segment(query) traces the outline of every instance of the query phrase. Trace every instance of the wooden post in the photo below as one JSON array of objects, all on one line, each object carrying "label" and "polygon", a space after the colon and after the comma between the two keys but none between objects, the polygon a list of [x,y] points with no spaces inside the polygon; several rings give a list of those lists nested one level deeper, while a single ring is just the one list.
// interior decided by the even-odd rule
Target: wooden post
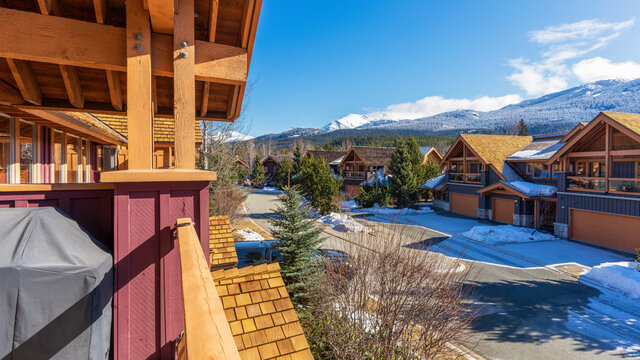
[{"label": "wooden post", "polygon": [[195,64],[194,5],[194,0],[178,0],[174,23],[174,50],[173,54],[174,64],[174,100],[176,168],[183,169],[195,169],[195,77],[194,68]]},{"label": "wooden post", "polygon": [[128,128],[128,169],[153,169],[153,134],[152,111],[151,35],[148,11],[143,8],[143,0],[126,0],[126,36],[127,58],[127,106]]},{"label": "wooden post", "polygon": [[63,131],[62,135],[61,154],[61,160],[60,179],[60,183],[66,183],[67,181],[67,133]]},{"label": "wooden post", "polygon": [[13,176],[12,183],[16,184],[20,184],[20,171],[21,173],[20,164],[20,120],[16,118],[13,118],[13,156],[12,160]]},{"label": "wooden post", "polygon": [[612,174],[611,169],[610,153],[612,144],[611,143],[611,132],[609,124],[605,123],[605,172],[604,177],[605,175],[605,192],[608,192],[609,190],[610,175]]}]

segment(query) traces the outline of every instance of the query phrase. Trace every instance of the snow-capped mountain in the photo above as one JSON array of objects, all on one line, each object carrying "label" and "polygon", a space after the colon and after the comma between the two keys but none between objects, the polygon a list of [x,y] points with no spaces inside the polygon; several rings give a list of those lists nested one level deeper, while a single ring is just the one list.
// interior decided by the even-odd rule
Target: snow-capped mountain
[{"label": "snow-capped mountain", "polygon": [[359,114],[351,114],[325,125],[322,129],[328,131],[347,129],[369,129],[412,130],[434,132],[459,129],[501,129],[518,120],[523,118],[532,129],[547,127],[552,131],[565,128],[582,121],[589,121],[600,111],[640,112],[640,79],[631,81],[619,80],[606,80],[590,83],[504,107],[498,110],[484,112],[473,110],[455,110],[413,120],[401,120],[384,118],[384,114],[373,117]]},{"label": "snow-capped mountain", "polygon": [[223,136],[226,138],[222,139],[224,143],[230,142],[245,141],[253,139],[254,137],[249,135],[243,134],[239,132],[235,131],[229,131],[229,132],[222,134],[219,133],[214,136],[218,136],[217,137]]}]

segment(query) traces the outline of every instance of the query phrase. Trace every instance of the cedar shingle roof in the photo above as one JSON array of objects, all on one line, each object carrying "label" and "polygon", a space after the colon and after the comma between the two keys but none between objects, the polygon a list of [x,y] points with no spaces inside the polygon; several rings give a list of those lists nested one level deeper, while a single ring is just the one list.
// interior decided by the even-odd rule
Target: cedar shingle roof
[{"label": "cedar shingle roof", "polygon": [[287,154],[277,154],[275,155],[268,155],[261,160],[261,164],[262,163],[266,162],[269,158],[277,163],[279,163],[286,158],[293,159],[293,155]]},{"label": "cedar shingle roof", "polygon": [[[154,117],[154,142],[159,143],[174,143],[175,136],[175,123],[173,118],[166,118]],[[99,114],[94,114],[92,115],[125,137],[128,137],[127,121],[127,117],[123,115]],[[195,119],[195,131],[196,143],[202,143],[202,137],[200,125],[200,121]]]},{"label": "cedar shingle roof", "polygon": [[344,156],[347,152],[348,151],[339,151],[319,150],[308,150],[306,155],[312,155],[314,159],[324,159],[326,163],[327,164],[328,164]]},{"label": "cedar shingle roof", "polygon": [[486,164],[493,165],[500,173],[502,171],[504,160],[509,156],[532,142],[532,136],[495,135],[475,134],[460,134],[460,136],[480,157]]},{"label": "cedar shingle roof", "polygon": [[606,112],[602,113],[607,116],[616,121],[630,130],[640,135],[640,114],[636,113],[626,113]]},{"label": "cedar shingle roof", "polygon": [[86,113],[76,112],[49,111],[58,116],[59,116],[82,123],[91,129],[96,130],[119,142],[126,142],[126,137],[114,129],[90,114]]},{"label": "cedar shingle roof", "polygon": [[390,165],[391,159],[392,154],[395,152],[395,148],[391,147],[374,147],[356,146],[351,147],[363,160],[368,166],[384,166],[388,167]]},{"label": "cedar shingle roof", "polygon": [[218,270],[211,273],[228,320],[241,358],[246,359],[313,359],[310,349],[280,274],[280,267],[278,263],[272,263],[238,269]]},{"label": "cedar shingle roof", "polygon": [[222,268],[232,268],[238,263],[238,259],[232,234],[232,229],[230,224],[229,217],[225,216],[209,217],[209,252],[211,269]]}]

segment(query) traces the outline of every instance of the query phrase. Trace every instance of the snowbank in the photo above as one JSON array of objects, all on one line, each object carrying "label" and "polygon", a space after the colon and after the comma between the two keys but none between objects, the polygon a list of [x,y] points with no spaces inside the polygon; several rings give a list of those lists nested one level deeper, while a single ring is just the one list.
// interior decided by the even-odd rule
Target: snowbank
[{"label": "snowbank", "polygon": [[331,214],[320,217],[317,221],[331,226],[335,229],[345,232],[368,232],[371,230],[369,228],[357,222],[347,215],[339,214],[335,213],[331,213]]},{"label": "snowbank", "polygon": [[529,228],[517,227],[509,225],[501,225],[497,226],[475,226],[468,231],[461,234],[463,236],[486,244],[495,245],[514,243],[519,243],[537,241],[560,240],[551,234],[539,232]]},{"label": "snowbank", "polygon": [[367,208],[357,211],[367,213],[379,215],[388,215],[392,216],[399,215],[417,215],[433,213],[434,211],[431,207],[424,206],[419,209],[406,208],[396,209],[385,206],[380,207],[377,203],[373,208]]},{"label": "snowbank", "polygon": [[418,188],[425,189],[441,190],[442,186],[446,183],[446,173],[445,173],[430,179],[420,186]]},{"label": "snowbank", "polygon": [[582,275],[579,279],[591,279],[604,285],[609,288],[617,290],[633,298],[640,300],[640,265],[634,262],[628,261],[620,262],[607,262],[594,267]]},{"label": "snowbank", "polygon": [[351,211],[351,210],[359,207],[359,206],[355,200],[351,200],[347,201],[343,201],[341,204],[341,210],[346,211]]},{"label": "snowbank", "polygon": [[282,191],[274,187],[265,187],[261,189],[255,189],[256,194],[257,193],[266,194],[275,194],[279,195],[282,194]]},{"label": "snowbank", "polygon": [[553,186],[537,184],[523,181],[514,181],[509,183],[509,185],[521,192],[529,196],[545,196],[547,197],[552,196],[557,192],[557,188]]},{"label": "snowbank", "polygon": [[259,241],[264,240],[264,237],[260,235],[260,234],[249,228],[244,228],[246,229],[238,230],[237,233],[238,235],[242,236],[245,241]]}]

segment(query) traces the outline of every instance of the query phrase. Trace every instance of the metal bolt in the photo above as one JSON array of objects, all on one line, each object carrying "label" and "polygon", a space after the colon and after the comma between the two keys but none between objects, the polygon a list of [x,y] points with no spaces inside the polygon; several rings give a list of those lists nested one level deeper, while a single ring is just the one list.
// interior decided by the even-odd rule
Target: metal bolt
[{"label": "metal bolt", "polygon": [[135,44],[134,46],[135,50],[139,52],[140,50],[141,52],[143,48],[141,44]]},{"label": "metal bolt", "polygon": [[138,33],[137,32],[134,36],[136,40],[140,41],[144,39],[143,38],[142,34]]},{"label": "metal bolt", "polygon": [[181,51],[180,53],[181,57],[186,58],[188,57],[188,52],[186,51]]},{"label": "metal bolt", "polygon": [[181,43],[181,44],[183,48],[187,48],[188,46],[188,42],[184,41]]}]

